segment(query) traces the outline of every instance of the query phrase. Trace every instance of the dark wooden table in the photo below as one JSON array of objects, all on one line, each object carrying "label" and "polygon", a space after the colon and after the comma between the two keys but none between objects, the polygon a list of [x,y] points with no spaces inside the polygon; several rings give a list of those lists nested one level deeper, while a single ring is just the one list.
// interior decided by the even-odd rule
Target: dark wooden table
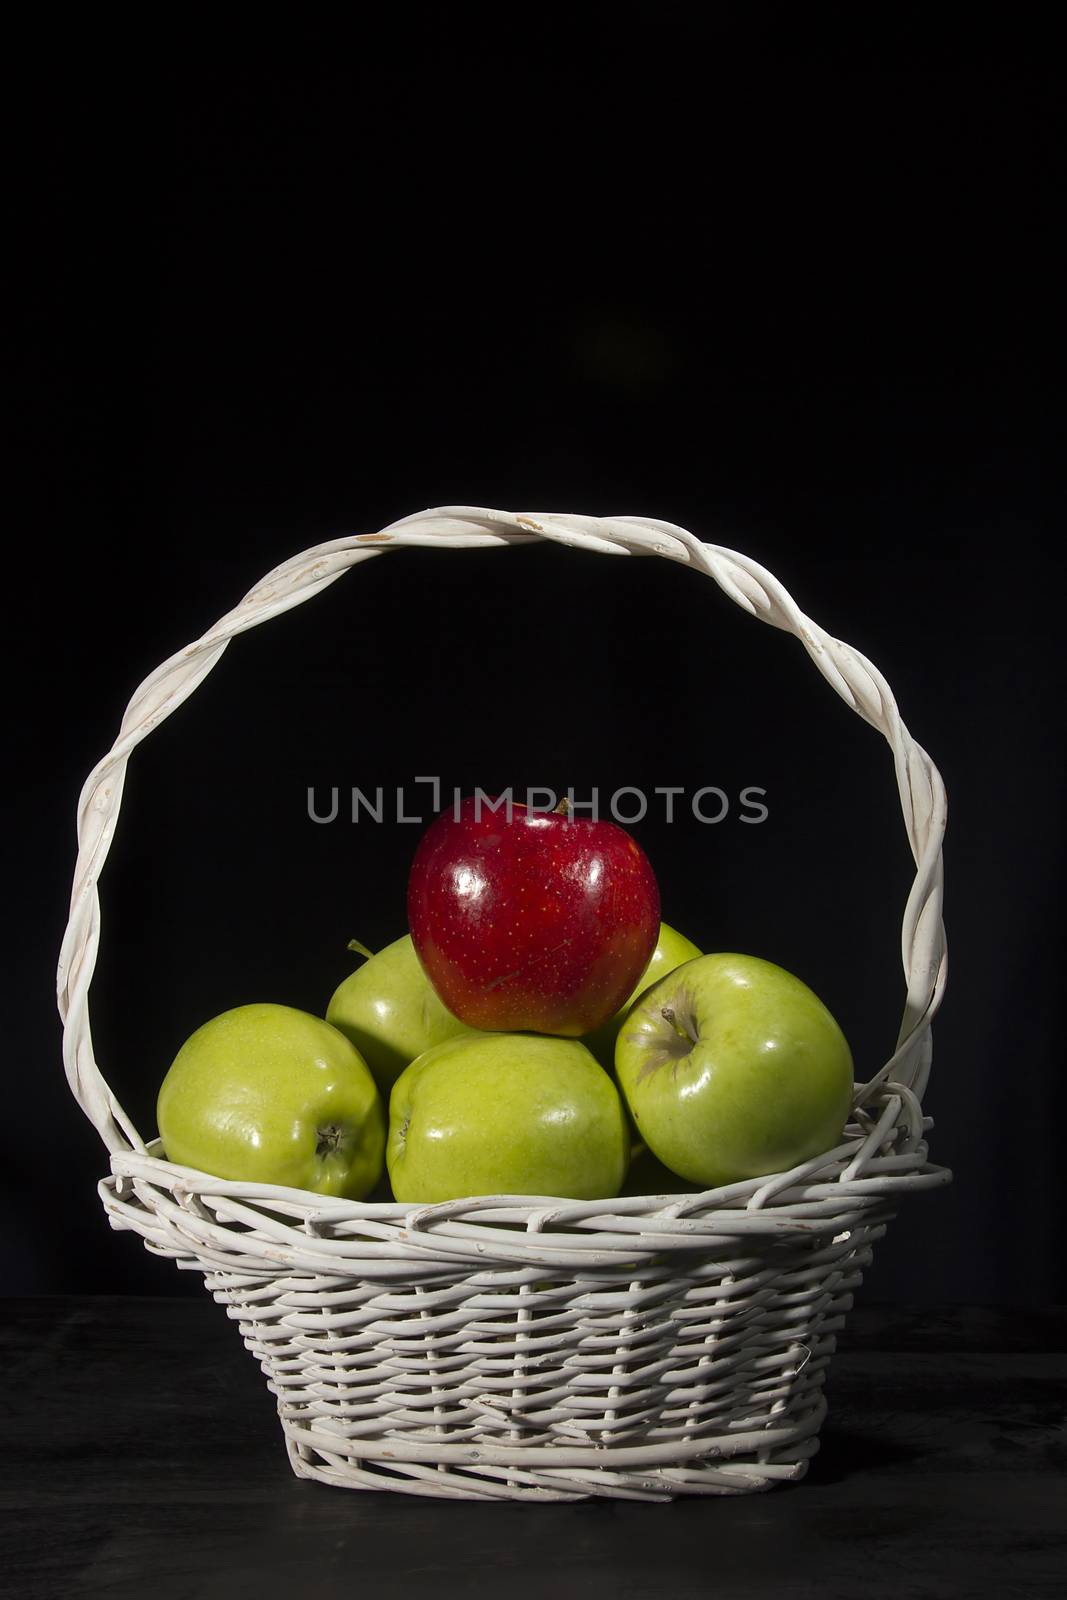
[{"label": "dark wooden table", "polygon": [[5,1302],[0,1589],[7,1597],[136,1596],[152,1600],[238,1600],[490,1596],[493,1600],[608,1595],[802,1600],[1004,1597],[1067,1594],[1066,1314],[951,1308],[933,1314],[857,1308],[832,1370],[822,1448],[805,1482],[756,1496],[650,1505],[602,1501],[561,1506],[460,1503],[336,1490],[295,1480],[289,1469],[270,1394],[232,1324],[205,1294],[204,1299],[57,1298]]}]

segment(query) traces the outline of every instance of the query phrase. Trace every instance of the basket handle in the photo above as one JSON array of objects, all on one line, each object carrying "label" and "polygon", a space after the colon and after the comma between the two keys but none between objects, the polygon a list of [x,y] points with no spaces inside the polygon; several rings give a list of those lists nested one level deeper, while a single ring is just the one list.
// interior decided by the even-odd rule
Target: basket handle
[{"label": "basket handle", "polygon": [[128,759],[137,745],[187,699],[214,667],[232,638],[310,599],[360,562],[404,546],[479,548],[547,540],[609,555],[658,555],[690,566],[713,578],[730,599],[757,618],[797,636],[823,676],[854,711],[883,734],[892,749],[905,826],[917,871],[902,921],[902,958],[907,987],[903,1018],[893,1056],[857,1093],[858,1103],[868,1099],[883,1082],[902,1085],[921,1101],[931,1063],[931,1022],[941,1000],[946,976],[942,849],[946,818],[945,787],[933,762],[907,731],[886,680],[860,653],[818,628],[770,573],[746,556],[700,540],[679,526],[643,518],[515,514],[470,507],[444,507],[416,513],[375,534],[349,536],[319,545],[277,566],[203,636],[168,659],[140,685],[129,702],[114,746],[90,773],[82,789],[77,816],[78,850],[69,918],[57,970],[58,1004],[64,1027],[64,1065],[73,1094],[112,1154],[146,1146],[106,1083],[94,1057],[87,1000],[100,939],[99,879],[115,833]]}]

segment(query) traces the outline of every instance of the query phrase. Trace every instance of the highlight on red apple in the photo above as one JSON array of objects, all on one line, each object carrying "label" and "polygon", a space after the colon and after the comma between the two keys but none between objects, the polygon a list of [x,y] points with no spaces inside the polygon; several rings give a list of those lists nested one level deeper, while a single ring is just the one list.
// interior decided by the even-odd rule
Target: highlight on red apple
[{"label": "highlight on red apple", "polygon": [[551,812],[532,809],[510,798],[491,799],[479,792],[441,814],[426,830],[415,853],[408,884],[408,919],[417,955],[443,1004],[467,1026],[494,1031],[528,1031],[579,1038],[607,1022],[630,996],[655,949],[660,925],[660,896],[651,864],[634,838],[615,823],[574,815],[564,803]]}]

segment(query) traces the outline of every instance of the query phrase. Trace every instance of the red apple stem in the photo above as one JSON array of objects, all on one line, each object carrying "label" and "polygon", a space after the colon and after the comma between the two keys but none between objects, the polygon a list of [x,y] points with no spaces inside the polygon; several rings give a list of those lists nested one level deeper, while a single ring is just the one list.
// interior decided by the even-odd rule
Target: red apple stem
[{"label": "red apple stem", "polygon": [[553,814],[569,817],[571,813],[571,804],[568,797],[564,795],[553,809]]}]

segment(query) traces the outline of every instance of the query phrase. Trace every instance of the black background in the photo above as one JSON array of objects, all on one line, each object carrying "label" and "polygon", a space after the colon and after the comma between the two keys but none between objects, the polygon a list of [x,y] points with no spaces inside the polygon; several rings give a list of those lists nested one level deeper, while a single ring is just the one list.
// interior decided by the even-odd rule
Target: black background
[{"label": "black background", "polygon": [[[406,5],[346,31],[113,31],[25,39],[17,168],[25,189],[17,255],[17,462],[29,493],[11,531],[7,618],[10,685],[18,713],[7,792],[9,1018],[4,1173],[10,1183],[8,1291],[198,1291],[131,1239],[110,1237],[93,1193],[105,1154],[64,1088],[51,984],[73,868],[76,794],[140,679],[297,549],[440,503],[652,515],[761,560],[816,620],[875,660],[950,788],[946,905],[952,976],[936,1034],[932,1150],[957,1183],[909,1207],[881,1249],[867,1292],[874,1300],[1036,1303],[1063,1297],[1060,1008],[1061,755],[1054,683],[1063,593],[1052,455],[1064,423],[1051,240],[1058,193],[1058,88],[1038,40],[930,31],[899,11],[891,31],[843,12],[826,36],[765,8],[617,6],[544,11],[535,20]],[[750,949],[799,972],[840,1017],[864,1076],[891,1051],[903,998],[898,935],[910,866],[887,747],[824,685],[795,640],[759,625],[681,567],[538,549],[390,554],[367,563],[305,607],[236,642],[209,683],[135,756],[103,894],[103,945],[93,997],[97,1058],[146,1136],[160,1079],[182,1039],[209,1014],[255,998],[321,1009],[348,968],[347,938],[380,943],[403,932],[404,881],[418,827],[310,823],[306,788],[397,786],[429,772],[458,785],[766,787],[766,825],[637,824],[661,881],[665,915],[704,947]]]}]

